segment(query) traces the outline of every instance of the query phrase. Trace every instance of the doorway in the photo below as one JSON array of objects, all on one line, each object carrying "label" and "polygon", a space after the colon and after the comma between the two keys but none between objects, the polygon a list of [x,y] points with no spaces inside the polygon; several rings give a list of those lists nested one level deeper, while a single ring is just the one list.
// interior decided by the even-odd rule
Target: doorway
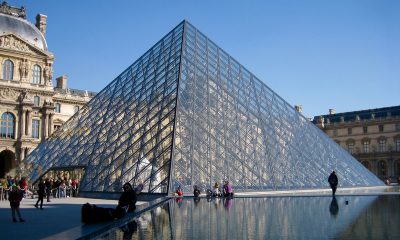
[{"label": "doorway", "polygon": [[11,171],[14,167],[15,169],[15,155],[12,151],[8,150],[3,150],[0,154],[0,178],[3,178],[7,176],[5,175]]}]

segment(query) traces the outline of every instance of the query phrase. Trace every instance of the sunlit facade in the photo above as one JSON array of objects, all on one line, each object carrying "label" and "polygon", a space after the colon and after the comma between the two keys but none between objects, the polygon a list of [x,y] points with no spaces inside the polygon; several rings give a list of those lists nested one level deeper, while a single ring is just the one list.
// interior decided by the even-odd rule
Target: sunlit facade
[{"label": "sunlit facade", "polygon": [[[7,176],[25,176],[24,160],[27,155],[74,114],[73,109],[78,106],[82,106],[92,98],[95,93],[67,88],[67,76],[56,77],[56,86],[53,86],[53,70],[54,56],[47,46],[46,35],[47,17],[41,13],[37,15],[35,24],[27,20],[26,9],[10,6],[6,1],[0,1],[0,130],[0,179]],[[58,111],[54,110],[58,104]]]},{"label": "sunlit facade", "polygon": [[135,185],[142,180],[145,185],[144,193],[171,193],[180,184],[186,193],[192,192],[194,184],[205,188],[216,182],[229,180],[237,191],[327,188],[327,178],[332,170],[336,170],[340,179],[340,185],[344,187],[382,185],[382,182],[245,68],[189,23],[183,21],[99,93],[71,119],[29,155],[27,159],[31,173],[30,177],[35,180],[52,168],[84,167],[85,171],[80,188],[80,192],[120,192],[124,182],[128,181]]},{"label": "sunlit facade", "polygon": [[400,183],[400,106],[391,106],[382,108],[362,110],[350,112],[336,113],[331,109],[329,114],[314,117],[313,123],[317,126],[342,147],[346,150],[361,163],[378,177],[383,180],[389,181],[392,183]]}]

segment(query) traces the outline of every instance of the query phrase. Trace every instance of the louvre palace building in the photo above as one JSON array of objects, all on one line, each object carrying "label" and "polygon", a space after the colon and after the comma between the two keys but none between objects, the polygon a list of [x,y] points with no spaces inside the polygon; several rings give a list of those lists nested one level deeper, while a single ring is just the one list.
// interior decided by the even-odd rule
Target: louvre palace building
[{"label": "louvre palace building", "polygon": [[56,86],[53,85],[53,72],[54,54],[49,51],[46,39],[46,25],[47,17],[41,14],[37,14],[35,25],[27,20],[26,9],[9,6],[6,1],[0,5],[0,135],[0,178],[10,174],[15,174],[24,170],[21,164],[28,153],[35,148],[73,115],[94,96],[93,92],[71,89],[67,85],[67,76],[56,77]]},{"label": "louvre palace building", "polygon": [[390,180],[390,182],[398,182],[400,177],[400,106],[394,106],[381,108],[339,113],[335,113],[335,109],[330,109],[330,114],[319,116],[315,116],[313,122],[339,145],[345,149],[367,168],[382,180]]}]

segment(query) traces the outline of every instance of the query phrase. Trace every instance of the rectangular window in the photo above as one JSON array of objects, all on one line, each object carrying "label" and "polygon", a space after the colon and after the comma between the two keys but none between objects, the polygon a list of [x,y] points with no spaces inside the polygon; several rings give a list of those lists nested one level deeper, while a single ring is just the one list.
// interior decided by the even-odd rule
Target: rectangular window
[{"label": "rectangular window", "polygon": [[39,136],[40,122],[40,120],[33,119],[32,122],[32,138],[37,138],[38,140]]},{"label": "rectangular window", "polygon": [[352,133],[352,128],[348,128],[348,135],[351,135]]},{"label": "rectangular window", "polygon": [[54,131],[58,130],[61,126],[59,125],[54,125]]},{"label": "rectangular window", "polygon": [[368,153],[369,151],[369,142],[368,141],[364,141],[363,144],[363,151],[364,153]]},{"label": "rectangular window", "polygon": [[366,126],[363,127],[363,132],[364,134],[368,133],[368,127]]},{"label": "rectangular window", "polygon": [[385,152],[385,149],[386,141],[382,139],[380,140],[379,141],[379,152]]},{"label": "rectangular window", "polygon": [[396,151],[399,152],[400,152],[400,139],[396,139]]},{"label": "rectangular window", "polygon": [[55,110],[53,110],[57,113],[60,113],[61,111],[61,105],[59,103],[55,103]]},{"label": "rectangular window", "polygon": [[34,96],[34,106],[37,106],[35,107],[40,106],[40,97],[38,96]]},{"label": "rectangular window", "polygon": [[383,132],[384,130],[384,125],[379,125],[379,132]]},{"label": "rectangular window", "polygon": [[354,143],[348,143],[348,150],[350,154],[353,154],[354,152]]},{"label": "rectangular window", "polygon": [[400,123],[397,123],[395,126],[396,131],[400,131]]},{"label": "rectangular window", "polygon": [[333,136],[338,136],[338,133],[337,129],[334,129],[333,132]]}]

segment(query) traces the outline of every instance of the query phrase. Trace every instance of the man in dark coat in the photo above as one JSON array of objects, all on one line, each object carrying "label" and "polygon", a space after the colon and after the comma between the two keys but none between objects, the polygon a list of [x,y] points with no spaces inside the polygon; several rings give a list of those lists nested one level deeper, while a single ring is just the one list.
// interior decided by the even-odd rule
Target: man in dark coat
[{"label": "man in dark coat", "polygon": [[338,178],[334,170],[330,175],[328,179],[328,181],[332,190],[332,194],[334,197],[337,188],[338,182]]},{"label": "man in dark coat", "polygon": [[123,189],[124,191],[120,197],[116,211],[116,216],[117,218],[121,218],[128,212],[133,212],[136,208],[137,197],[136,193],[133,189],[132,185],[128,182],[123,185]]},{"label": "man in dark coat", "polygon": [[38,186],[38,199],[35,205],[36,208],[38,208],[38,205],[40,201],[40,209],[43,209],[43,201],[45,193],[45,187],[46,189],[45,181],[41,179],[40,180]]},{"label": "man in dark coat", "polygon": [[50,202],[50,198],[52,191],[52,180],[48,178],[47,178],[45,182],[46,190],[47,198],[47,202]]}]

